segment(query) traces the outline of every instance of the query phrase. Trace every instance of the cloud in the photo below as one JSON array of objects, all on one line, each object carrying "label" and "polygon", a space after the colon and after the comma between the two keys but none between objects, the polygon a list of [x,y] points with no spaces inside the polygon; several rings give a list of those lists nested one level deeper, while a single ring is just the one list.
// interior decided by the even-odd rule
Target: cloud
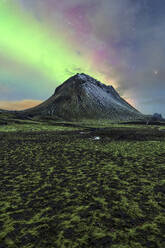
[{"label": "cloud", "polygon": [[22,110],[26,109],[31,108],[42,103],[43,102],[39,100],[25,99],[27,100],[17,101],[0,101],[0,109],[11,110]]}]

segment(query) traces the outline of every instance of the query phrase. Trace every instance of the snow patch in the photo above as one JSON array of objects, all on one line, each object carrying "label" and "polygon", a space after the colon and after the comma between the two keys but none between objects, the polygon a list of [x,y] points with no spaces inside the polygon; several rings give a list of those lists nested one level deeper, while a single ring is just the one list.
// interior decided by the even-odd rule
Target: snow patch
[{"label": "snow patch", "polygon": [[81,74],[77,74],[78,78],[80,78],[82,80],[87,80],[87,77],[85,75]]}]

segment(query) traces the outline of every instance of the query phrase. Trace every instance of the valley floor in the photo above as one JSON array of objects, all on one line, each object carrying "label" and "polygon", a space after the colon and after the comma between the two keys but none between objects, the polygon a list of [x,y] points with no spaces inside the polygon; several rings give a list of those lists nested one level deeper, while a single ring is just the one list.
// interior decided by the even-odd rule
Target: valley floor
[{"label": "valley floor", "polygon": [[[0,128],[0,243],[1,248],[74,248],[165,248],[165,137],[165,133],[152,126],[129,126],[113,125],[99,129],[93,126],[53,126],[48,126],[40,129],[37,123],[34,128],[28,124],[16,124],[12,126],[4,126]],[[9,131],[10,127],[14,129]]]}]

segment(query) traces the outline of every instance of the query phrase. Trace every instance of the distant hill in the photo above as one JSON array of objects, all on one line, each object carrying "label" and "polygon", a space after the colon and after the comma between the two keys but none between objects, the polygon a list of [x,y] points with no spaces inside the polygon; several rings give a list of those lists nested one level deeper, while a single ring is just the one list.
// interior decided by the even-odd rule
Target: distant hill
[{"label": "distant hill", "polygon": [[123,121],[128,120],[135,120],[144,117],[141,113],[133,107],[122,98],[120,96],[112,86],[108,86],[104,84],[85,74],[78,74],[68,79],[64,83],[57,87],[53,95],[47,100],[41,104],[33,108],[22,111],[17,111],[19,114],[33,117],[38,115],[45,116],[54,116],[61,119],[65,120],[70,121],[89,119],[102,119]]},{"label": "distant hill", "polygon": [[150,118],[154,121],[164,121],[164,119],[161,114],[157,113],[154,113],[152,117]]}]

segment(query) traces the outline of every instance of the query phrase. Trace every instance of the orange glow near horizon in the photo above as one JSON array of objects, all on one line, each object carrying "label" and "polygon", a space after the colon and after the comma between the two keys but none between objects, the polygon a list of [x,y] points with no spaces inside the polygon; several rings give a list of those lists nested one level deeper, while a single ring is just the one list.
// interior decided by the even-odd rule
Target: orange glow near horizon
[{"label": "orange glow near horizon", "polygon": [[9,110],[23,110],[34,107],[42,103],[42,101],[41,100],[37,100],[27,99],[28,100],[14,101],[0,101],[0,109]]},{"label": "orange glow near horizon", "polygon": [[[34,107],[42,103],[44,101],[39,100],[27,99],[19,101],[0,101],[0,109],[9,110],[23,110]],[[136,102],[131,98],[127,97],[123,97],[130,105],[136,108]]]}]

